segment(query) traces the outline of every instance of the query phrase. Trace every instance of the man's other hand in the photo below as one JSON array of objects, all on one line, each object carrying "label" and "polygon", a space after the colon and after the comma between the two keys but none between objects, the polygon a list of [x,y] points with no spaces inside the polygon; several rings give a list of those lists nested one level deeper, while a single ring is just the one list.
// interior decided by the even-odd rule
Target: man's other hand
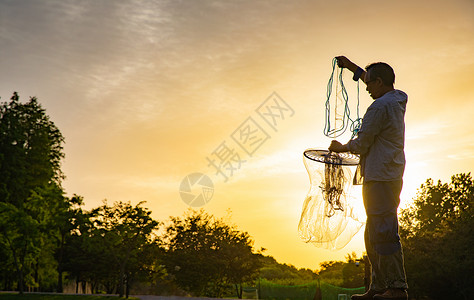
[{"label": "man's other hand", "polygon": [[330,151],[339,153],[340,152],[348,152],[349,150],[347,146],[342,144],[338,141],[337,140],[333,140],[330,145],[328,150]]}]

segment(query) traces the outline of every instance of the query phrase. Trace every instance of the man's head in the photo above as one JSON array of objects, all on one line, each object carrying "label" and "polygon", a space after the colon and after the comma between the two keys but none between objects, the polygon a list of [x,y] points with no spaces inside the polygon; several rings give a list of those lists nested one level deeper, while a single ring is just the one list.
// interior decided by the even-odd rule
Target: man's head
[{"label": "man's head", "polygon": [[382,96],[387,92],[393,90],[394,88],[395,75],[393,70],[388,64],[380,62],[376,62],[378,63],[373,63],[367,66],[366,69],[365,81],[367,85],[366,89],[374,100]]}]

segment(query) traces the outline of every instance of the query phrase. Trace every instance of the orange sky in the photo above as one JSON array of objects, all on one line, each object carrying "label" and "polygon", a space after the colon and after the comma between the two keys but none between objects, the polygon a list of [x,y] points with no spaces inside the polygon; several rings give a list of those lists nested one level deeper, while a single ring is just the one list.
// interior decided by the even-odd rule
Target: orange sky
[{"label": "orange sky", "polygon": [[[98,206],[102,200],[139,202],[144,200],[156,219],[164,221],[170,216],[181,216],[188,207],[180,198],[179,187],[184,177],[193,172],[207,173],[214,183],[214,196],[203,209],[221,218],[231,209],[233,222],[242,230],[248,231],[256,243],[279,261],[302,267],[318,268],[321,261],[340,259],[354,250],[359,256],[363,250],[362,238],[359,234],[345,249],[334,252],[305,244],[298,237],[297,226],[303,202],[309,188],[309,180],[302,161],[302,152],[309,147],[327,148],[331,140],[323,136],[326,89],[333,56],[344,54],[361,66],[376,61],[384,61],[392,65],[396,74],[396,87],[408,93],[409,99],[406,117],[406,149],[407,163],[402,201],[404,207],[416,194],[416,189],[428,178],[447,180],[456,173],[472,171],[474,164],[474,130],[471,113],[474,109],[474,2],[467,0],[441,1],[400,1],[383,4],[377,1],[79,1],[0,1],[0,95],[5,102],[16,90],[24,100],[31,96],[37,96],[66,139],[64,169],[67,179],[63,184],[69,196],[74,193],[84,196],[87,208]],[[234,148],[244,162],[226,182],[206,161],[223,142]],[[232,139],[232,135],[249,117],[260,125],[269,137],[250,157]],[[273,129],[255,111],[275,91],[293,111]],[[361,115],[372,101],[361,85]],[[356,87],[347,73],[346,87],[353,93]]]}]

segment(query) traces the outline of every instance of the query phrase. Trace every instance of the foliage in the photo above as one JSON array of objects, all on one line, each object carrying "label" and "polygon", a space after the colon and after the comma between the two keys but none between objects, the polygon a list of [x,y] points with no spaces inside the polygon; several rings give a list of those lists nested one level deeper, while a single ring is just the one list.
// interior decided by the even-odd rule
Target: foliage
[{"label": "foliage", "polygon": [[[126,299],[124,298],[119,298],[115,296],[106,296],[102,295],[98,296],[92,295],[75,295],[53,294],[23,294],[23,295],[8,293],[0,293],[0,300],[104,300],[117,299],[115,300]],[[137,298],[127,298],[130,300],[137,300]]]},{"label": "foliage", "polygon": [[152,250],[156,247],[154,233],[158,228],[159,223],[151,218],[151,211],[142,207],[142,202],[133,207],[130,203],[117,202],[111,207],[104,200],[104,204],[88,213],[88,218],[79,228],[71,245],[75,250],[71,251],[72,256],[68,258],[67,270],[78,279],[93,282],[93,286],[98,289],[100,284],[105,288],[107,293],[113,293],[117,291],[121,297],[128,291],[134,277],[141,272],[147,272],[147,266],[151,265],[153,260]]},{"label": "foliage", "polygon": [[291,265],[278,263],[273,257],[269,256],[262,256],[260,259],[262,263],[262,267],[260,269],[260,278],[266,280],[275,284],[286,285],[299,285],[308,283],[313,282],[317,279],[317,273],[309,269],[301,268],[303,269],[298,269]]},{"label": "foliage", "polygon": [[321,268],[319,272],[319,275],[321,279],[333,285],[340,286],[342,285],[343,281],[342,275],[342,271],[344,266],[344,262],[340,261],[330,261],[326,262],[323,262],[320,264]]},{"label": "foliage", "polygon": [[417,298],[427,296],[433,299],[468,299],[472,293],[472,288],[474,284],[472,273],[474,269],[474,260],[471,247],[474,243],[474,183],[470,173],[466,174],[459,174],[452,176],[450,184],[439,181],[435,184],[432,179],[428,179],[420,188],[412,206],[402,211],[400,221],[400,233],[404,243],[405,261],[410,293]]},{"label": "foliage", "polygon": [[[18,279],[14,280],[8,274],[4,279],[5,285],[11,286],[15,280],[19,290],[23,292],[25,281],[30,286],[38,285],[41,275],[38,269],[42,261],[51,259],[50,228],[55,211],[51,209],[51,203],[55,204],[65,202],[60,185],[63,177],[60,167],[61,160],[64,156],[62,151],[64,139],[59,130],[49,118],[35,97],[24,103],[20,103],[18,94],[14,93],[10,101],[0,104],[0,238],[0,244],[3,249],[4,255],[1,259],[4,268],[11,274],[15,274]],[[52,272],[42,272],[48,275]]]},{"label": "foliage", "polygon": [[361,266],[358,262],[363,261],[363,258],[357,258],[356,253],[352,252],[351,254],[347,254],[346,258],[346,262],[343,267],[342,271],[343,279],[343,283],[341,286],[345,288],[358,288],[364,286],[365,266]]},{"label": "foliage", "polygon": [[358,259],[354,252],[350,254],[347,254],[345,262],[341,261],[330,261],[321,263],[319,273],[320,279],[328,283],[336,286],[340,286],[346,288],[356,288],[364,286],[364,267],[358,266],[357,267],[356,262],[361,260],[361,258]]},{"label": "foliage", "polygon": [[9,103],[1,103],[0,109],[0,201],[11,203],[19,207],[28,197],[31,192],[38,187],[44,186],[52,182],[59,184],[63,176],[60,168],[61,160],[64,156],[63,149],[64,138],[59,130],[49,118],[35,97],[31,98],[27,103],[20,103],[18,94],[14,93]]},{"label": "foliage", "polygon": [[315,281],[300,285],[281,285],[262,279],[259,283],[259,295],[261,299],[278,300],[285,300],[289,299],[296,300],[306,300],[329,299],[337,299],[339,294],[344,294],[350,296],[354,294],[360,294],[364,292],[364,287],[354,288],[346,288],[335,286],[321,280]]},{"label": "foliage", "polygon": [[253,242],[248,233],[239,231],[235,228],[227,224],[221,219],[216,219],[202,211],[188,211],[184,218],[175,217],[171,218],[171,224],[166,228],[165,243],[167,250],[165,262],[168,272],[174,276],[177,283],[186,290],[196,296],[202,296],[221,297],[229,286],[234,284],[240,292],[243,283],[254,280],[257,275],[260,262],[253,253]]}]

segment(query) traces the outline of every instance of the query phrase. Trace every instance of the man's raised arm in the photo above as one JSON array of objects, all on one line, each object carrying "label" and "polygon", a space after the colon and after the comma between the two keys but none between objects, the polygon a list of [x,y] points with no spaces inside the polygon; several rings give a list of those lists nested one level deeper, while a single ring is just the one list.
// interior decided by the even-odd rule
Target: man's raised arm
[{"label": "man's raised arm", "polygon": [[363,69],[359,67],[348,59],[347,57],[343,56],[338,56],[336,58],[338,66],[342,68],[346,68],[350,70],[354,75],[354,79],[361,79],[365,84],[365,77],[366,71]]}]

